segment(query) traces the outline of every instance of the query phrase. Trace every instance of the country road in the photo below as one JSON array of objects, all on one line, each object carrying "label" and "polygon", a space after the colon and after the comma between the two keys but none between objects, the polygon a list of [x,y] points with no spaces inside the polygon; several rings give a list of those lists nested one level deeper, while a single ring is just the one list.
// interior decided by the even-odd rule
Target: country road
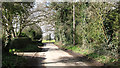
[{"label": "country road", "polygon": [[95,64],[93,64],[89,61],[85,62],[87,61],[82,61],[85,59],[83,58],[78,58],[77,56],[77,58],[70,54],[60,49],[55,45],[51,43],[52,44],[48,43],[50,44],[46,44],[45,46],[41,47],[38,48],[42,48],[42,52],[21,52],[15,53],[20,56],[25,56],[28,60],[29,58],[29,60],[26,66],[42,66],[46,67],[51,66],[95,66]]}]

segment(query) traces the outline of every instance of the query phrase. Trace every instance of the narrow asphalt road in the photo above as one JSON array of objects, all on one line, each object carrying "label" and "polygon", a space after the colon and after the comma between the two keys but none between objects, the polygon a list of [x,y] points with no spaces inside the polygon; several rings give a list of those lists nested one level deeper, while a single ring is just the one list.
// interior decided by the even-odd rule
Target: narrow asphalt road
[{"label": "narrow asphalt road", "polygon": [[42,48],[42,52],[21,52],[15,53],[20,56],[24,56],[28,59],[29,59],[27,67],[28,66],[42,66],[46,67],[51,66],[92,66],[93,64],[91,62],[89,63],[82,61],[80,61],[82,60],[80,59],[85,60],[81,58],[82,59],[78,58],[77,58],[70,54],[60,49],[55,45],[51,43],[52,44],[48,43],[50,44],[46,44],[45,46],[41,47],[38,48]]}]

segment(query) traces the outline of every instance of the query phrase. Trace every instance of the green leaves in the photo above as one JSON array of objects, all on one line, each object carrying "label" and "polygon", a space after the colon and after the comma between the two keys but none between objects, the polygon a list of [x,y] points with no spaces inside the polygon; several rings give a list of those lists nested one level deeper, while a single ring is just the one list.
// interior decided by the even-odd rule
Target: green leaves
[{"label": "green leaves", "polygon": [[25,9],[29,8],[26,6],[29,6],[30,3],[19,3],[9,2],[6,2],[2,3],[2,5],[4,9],[4,11],[6,11],[10,13],[11,14],[20,14],[21,16],[22,13],[26,13],[28,11]]}]

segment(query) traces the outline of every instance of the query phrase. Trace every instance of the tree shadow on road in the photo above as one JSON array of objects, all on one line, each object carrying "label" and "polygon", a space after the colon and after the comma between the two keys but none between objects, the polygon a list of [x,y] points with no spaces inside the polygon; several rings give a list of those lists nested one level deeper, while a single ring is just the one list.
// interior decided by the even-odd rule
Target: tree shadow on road
[{"label": "tree shadow on road", "polygon": [[32,56],[19,56],[25,58],[25,62],[24,66],[16,66],[16,68],[46,68],[40,63],[43,63],[41,62],[47,58],[41,57],[37,57],[30,55]]}]

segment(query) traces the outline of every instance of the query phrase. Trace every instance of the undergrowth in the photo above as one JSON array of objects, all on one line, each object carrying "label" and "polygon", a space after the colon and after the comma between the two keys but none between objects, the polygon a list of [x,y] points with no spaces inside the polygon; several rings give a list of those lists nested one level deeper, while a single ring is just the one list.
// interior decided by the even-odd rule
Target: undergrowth
[{"label": "undergrowth", "polygon": [[3,57],[2,60],[2,67],[4,68],[8,67],[6,68],[15,68],[15,66],[24,66],[26,61],[27,60],[23,57],[11,54],[3,54],[2,57]]},{"label": "undergrowth", "polygon": [[[72,45],[65,45],[59,44],[59,42],[54,43],[62,48],[66,49],[71,50],[76,53],[80,53],[81,55],[88,56],[88,58],[91,58],[101,63],[114,66],[115,64],[110,64],[112,63],[119,62],[119,60],[115,58],[104,55],[101,55],[97,53],[93,50],[91,50],[88,48],[83,48],[79,47],[79,45],[74,46]],[[120,64],[116,64],[118,66],[120,66]]]}]

